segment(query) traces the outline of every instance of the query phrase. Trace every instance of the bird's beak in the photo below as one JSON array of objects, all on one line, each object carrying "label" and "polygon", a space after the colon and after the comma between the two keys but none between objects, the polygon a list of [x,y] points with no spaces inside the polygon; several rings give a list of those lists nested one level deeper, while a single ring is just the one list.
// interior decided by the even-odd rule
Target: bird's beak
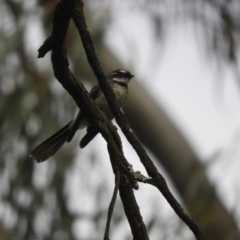
[{"label": "bird's beak", "polygon": [[130,78],[133,78],[135,76],[131,74],[130,73]]}]

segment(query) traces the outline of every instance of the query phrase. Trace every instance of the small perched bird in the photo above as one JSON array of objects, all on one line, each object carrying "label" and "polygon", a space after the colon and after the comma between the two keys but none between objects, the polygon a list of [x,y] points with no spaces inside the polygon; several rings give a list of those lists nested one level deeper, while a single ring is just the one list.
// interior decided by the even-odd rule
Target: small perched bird
[{"label": "small perched bird", "polygon": [[[75,134],[77,130],[87,127],[87,132],[80,142],[80,148],[84,148],[98,133],[96,129],[90,125],[84,115],[80,110],[75,120],[71,121],[61,129],[49,138],[39,145],[30,153],[30,157],[34,159],[38,162],[46,161],[49,157],[54,155],[62,145],[66,142],[70,142]],[[120,107],[123,107],[126,101],[128,92],[128,84],[133,76],[129,71],[122,69],[117,69],[117,70],[110,72],[107,77],[107,80],[114,92],[117,100]],[[114,116],[109,106],[105,97],[98,84],[97,84],[90,90],[90,95],[100,109],[110,121],[115,117]]]}]

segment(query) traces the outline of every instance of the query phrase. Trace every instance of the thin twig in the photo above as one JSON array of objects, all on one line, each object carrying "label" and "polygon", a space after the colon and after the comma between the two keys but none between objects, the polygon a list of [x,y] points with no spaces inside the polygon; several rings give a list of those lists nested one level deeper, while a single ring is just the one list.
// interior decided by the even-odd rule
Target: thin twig
[{"label": "thin twig", "polygon": [[120,181],[120,173],[119,169],[117,169],[115,175],[115,185],[113,194],[109,207],[108,212],[108,216],[106,226],[104,237],[104,240],[109,240],[109,232],[111,220],[114,208],[114,207],[116,200],[119,187]]},{"label": "thin twig", "polygon": [[48,52],[52,50],[52,38],[50,35],[50,37],[46,39],[43,45],[39,48],[38,53],[39,51],[38,58],[43,58],[46,54]]}]

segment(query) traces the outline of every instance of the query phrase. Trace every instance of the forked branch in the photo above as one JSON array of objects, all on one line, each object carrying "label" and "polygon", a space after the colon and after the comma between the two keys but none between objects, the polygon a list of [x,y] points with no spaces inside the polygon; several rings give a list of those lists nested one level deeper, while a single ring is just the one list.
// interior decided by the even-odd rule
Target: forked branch
[{"label": "forked branch", "polygon": [[185,213],[183,209],[174,197],[170,191],[163,176],[160,174],[150,158],[131,129],[127,120],[124,114],[119,107],[113,91],[107,82],[94,49],[92,39],[87,27],[83,11],[83,2],[80,0],[62,0],[56,7],[53,23],[53,29],[51,37],[47,39],[43,45],[39,50],[39,57],[43,57],[46,53],[52,49],[52,60],[54,72],[56,77],[67,91],[68,91],[81,109],[90,123],[98,129],[107,142],[111,162],[115,175],[118,173],[117,168],[119,168],[120,174],[120,181],[119,188],[120,194],[124,207],[126,215],[130,224],[134,239],[148,239],[145,226],[142,220],[133,192],[134,181],[128,171],[129,165],[122,152],[121,143],[117,140],[119,137],[111,122],[104,116],[91,99],[83,86],[73,75],[68,68],[68,64],[64,42],[70,18],[72,18],[79,32],[87,57],[88,61],[94,72],[101,88],[117,121],[123,132],[137,153],[148,174],[151,178],[150,183],[158,188],[179,217],[185,222],[192,231],[197,239],[201,240],[205,239],[203,234],[195,222]]},{"label": "forked branch", "polygon": [[[51,37],[46,40],[39,50],[39,57],[43,57],[49,50],[52,50],[52,63],[55,76],[58,80],[73,98],[78,106],[84,114],[91,125],[98,129],[107,142],[108,150],[113,170],[115,174],[120,174],[120,189],[119,189],[121,197],[126,213],[134,238],[142,240],[148,239],[146,228],[143,222],[132,188],[135,184],[135,179],[129,172],[128,168],[129,164],[123,154],[120,138],[114,126],[99,109],[91,98],[81,82],[73,75],[68,67],[68,63],[65,46],[65,39],[69,24],[70,19],[75,9],[83,8],[83,5],[81,1],[62,0],[56,7],[53,22],[53,28]],[[101,65],[98,63],[99,69]],[[103,74],[103,78],[105,81],[105,77]]]}]

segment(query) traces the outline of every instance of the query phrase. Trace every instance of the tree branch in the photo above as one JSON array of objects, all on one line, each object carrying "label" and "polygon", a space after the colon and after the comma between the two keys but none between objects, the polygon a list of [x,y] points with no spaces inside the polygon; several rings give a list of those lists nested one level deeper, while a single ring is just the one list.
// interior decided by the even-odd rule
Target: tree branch
[{"label": "tree branch", "polygon": [[[142,240],[148,239],[146,228],[144,224],[137,204],[132,189],[135,183],[134,177],[129,174],[128,167],[129,164],[123,154],[120,139],[114,126],[99,109],[91,98],[82,84],[71,72],[68,67],[68,62],[65,47],[65,38],[71,17],[71,13],[76,12],[76,9],[81,9],[82,14],[83,3],[80,1],[62,0],[56,7],[53,22],[53,28],[51,37],[46,40],[39,50],[39,57],[44,56],[52,47],[52,63],[55,76],[63,86],[70,94],[73,98],[78,106],[84,114],[91,125],[98,129],[107,142],[108,149],[114,173],[117,174],[116,168],[119,168],[120,174],[120,191],[121,197],[128,220],[131,227],[134,238]],[[101,65],[97,62],[99,70]],[[103,74],[102,78],[105,82],[105,77]],[[115,97],[114,93],[112,97]]]},{"label": "tree branch", "polygon": [[136,151],[148,174],[152,178],[155,183],[156,187],[160,190],[163,195],[180,218],[186,223],[193,232],[197,239],[205,239],[204,235],[200,229],[194,221],[185,213],[183,209],[178,202],[174,197],[170,191],[163,176],[160,174],[135,135],[131,129],[127,120],[124,114],[119,107],[117,101],[111,88],[107,82],[104,74],[100,66],[99,61],[95,52],[91,37],[87,29],[82,6],[78,5],[78,6],[74,8],[72,13],[72,17],[78,29],[89,63],[93,70],[98,80],[100,86],[116,119],[117,122],[128,140]]},{"label": "tree branch", "polygon": [[[63,1],[57,6],[54,19],[54,23],[55,29],[53,28],[52,36],[46,40],[44,44],[39,50],[39,57],[43,56],[52,48],[53,52],[52,57],[53,66],[56,77],[69,92],[84,113],[91,124],[98,129],[108,143],[109,153],[113,168],[116,163],[111,156],[117,157],[117,165],[126,164],[126,160],[123,155],[120,148],[121,155],[119,152],[119,142],[116,144],[117,135],[111,124],[99,110],[90,98],[82,85],[72,74],[68,68],[63,70],[62,66],[68,66],[68,63],[65,52],[64,41],[69,22],[70,17],[72,17],[80,34],[83,45],[84,46],[89,63],[93,70],[98,80],[100,86],[119,125],[127,138],[137,153],[141,161],[145,167],[149,176],[152,178],[151,181],[161,192],[180,218],[186,223],[193,232],[197,239],[205,239],[204,235],[195,223],[185,212],[169,190],[165,180],[161,174],[158,171],[131,129],[127,120],[124,114],[119,107],[114,94],[111,88],[107,82],[95,52],[91,38],[87,28],[83,12],[83,2],[75,0],[77,1]],[[120,184],[120,193],[124,206],[125,211],[131,226],[133,235],[137,234],[135,230],[137,221],[130,222],[133,215],[130,214],[128,207],[133,205],[128,202],[134,198],[131,185],[126,184],[124,188],[122,184]],[[63,20],[64,20],[60,27],[64,30],[59,36],[56,32],[60,29],[57,29],[58,23]],[[120,183],[123,179],[128,179],[129,175],[121,175]],[[131,188],[130,192],[129,187],[126,193],[126,185]],[[61,17],[56,17],[58,11]],[[66,82],[72,81],[72,86]],[[146,235],[147,236],[144,229],[142,236]],[[62,58],[57,55],[61,52]],[[61,39],[60,44],[56,39]],[[139,237],[135,239],[147,239]],[[140,212],[139,214],[140,219],[142,223]],[[82,101],[79,100],[81,95]],[[65,6],[60,8],[60,5]]]},{"label": "tree branch", "polygon": [[119,169],[116,169],[115,180],[115,185],[113,194],[112,199],[110,203],[108,213],[108,217],[107,221],[106,226],[104,237],[104,240],[108,240],[109,238],[109,232],[111,220],[114,208],[114,207],[116,200],[119,187],[120,183],[120,174]]}]

